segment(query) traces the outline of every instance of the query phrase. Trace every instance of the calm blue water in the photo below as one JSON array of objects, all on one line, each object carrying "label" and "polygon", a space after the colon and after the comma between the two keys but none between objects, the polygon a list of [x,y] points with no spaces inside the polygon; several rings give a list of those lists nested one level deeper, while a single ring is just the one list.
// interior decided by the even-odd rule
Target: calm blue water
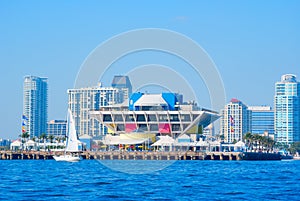
[{"label": "calm blue water", "polygon": [[[153,173],[145,174],[128,174],[112,170],[104,166],[95,160],[86,160],[76,163],[57,162],[52,160],[40,161],[25,160],[7,161],[2,160],[0,163],[1,174],[0,179],[0,200],[197,200],[201,199],[214,200],[300,200],[300,161],[259,161],[255,162],[251,161],[178,161],[162,170]],[[143,166],[144,161],[139,161],[134,165],[139,165]]]}]

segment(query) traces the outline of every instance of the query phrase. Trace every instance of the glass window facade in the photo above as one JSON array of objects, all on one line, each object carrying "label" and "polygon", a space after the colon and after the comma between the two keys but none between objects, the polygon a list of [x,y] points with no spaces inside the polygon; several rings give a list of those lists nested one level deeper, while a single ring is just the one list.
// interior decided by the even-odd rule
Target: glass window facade
[{"label": "glass window facade", "polygon": [[221,127],[221,135],[224,135],[225,141],[229,143],[234,141],[238,141],[242,140],[244,134],[248,132],[251,132],[251,126],[252,128],[251,121],[251,115],[252,115],[250,110],[248,110],[247,106],[240,101],[236,99],[232,99],[230,103],[226,105],[224,109],[222,110]]},{"label": "glass window facade", "polygon": [[296,79],[296,75],[283,75],[280,82],[275,83],[275,95],[274,99],[275,111],[275,136],[277,141],[288,144],[296,141],[300,141],[300,83]]},{"label": "glass window facade", "polygon": [[25,131],[29,134],[31,138],[35,136],[37,137],[44,133],[45,135],[47,131],[48,103],[48,79],[35,76],[27,76],[24,78],[23,95],[23,114],[25,117],[27,123],[24,123]]},{"label": "glass window facade", "polygon": [[249,109],[250,110],[252,111],[252,115],[251,119],[252,123],[252,128],[251,133],[254,134],[263,134],[266,132],[269,134],[273,135],[274,133],[274,112],[270,106],[250,106]]},{"label": "glass window facade", "polygon": [[60,137],[66,136],[67,128],[67,121],[65,120],[52,120],[48,122],[47,131],[47,135],[51,135],[55,136]]},{"label": "glass window facade", "polygon": [[[101,85],[94,87],[83,88],[77,89],[68,89],[68,105],[71,110],[74,117],[76,130],[78,135],[84,135],[86,134],[92,136],[100,136],[107,132],[107,130],[104,126],[100,124],[98,120],[90,117],[89,111],[98,110],[104,106],[113,105],[122,102],[123,98],[123,93],[121,93],[119,89],[111,87],[103,87]],[[122,114],[113,118],[114,121],[123,122]],[[104,116],[104,121],[111,121],[112,117],[108,116]]]}]

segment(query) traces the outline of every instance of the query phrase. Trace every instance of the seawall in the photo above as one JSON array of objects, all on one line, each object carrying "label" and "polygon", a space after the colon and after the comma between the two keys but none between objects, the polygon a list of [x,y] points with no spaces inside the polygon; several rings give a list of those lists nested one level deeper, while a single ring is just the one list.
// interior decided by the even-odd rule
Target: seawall
[{"label": "seawall", "polygon": [[[96,159],[99,160],[281,160],[280,155],[275,153],[268,153],[246,152],[194,152],[190,151],[184,152],[124,152],[116,151],[94,152],[86,151],[81,153],[82,158],[88,160]],[[0,154],[0,160],[44,160],[53,159],[53,155],[62,155],[64,152],[41,152],[35,151],[23,152],[1,151]]]}]

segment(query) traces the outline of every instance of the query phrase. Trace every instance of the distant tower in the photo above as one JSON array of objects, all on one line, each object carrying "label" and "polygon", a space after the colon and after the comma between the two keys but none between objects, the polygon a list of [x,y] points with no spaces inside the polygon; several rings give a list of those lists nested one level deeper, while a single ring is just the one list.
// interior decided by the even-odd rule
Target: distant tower
[{"label": "distant tower", "polygon": [[123,93],[123,100],[119,100],[118,102],[121,102],[128,101],[132,93],[132,86],[130,80],[128,76],[116,75],[118,76],[114,76],[111,86],[115,88],[116,88],[120,89]]},{"label": "distant tower", "polygon": [[243,135],[248,132],[251,132],[251,112],[252,111],[248,110],[247,106],[240,101],[236,99],[231,99],[230,103],[228,103],[222,111],[221,126],[221,135],[224,135],[225,141],[226,142],[228,142],[239,141],[243,139]]},{"label": "distant tower", "polygon": [[23,132],[28,132],[31,138],[35,136],[39,136],[44,133],[45,135],[47,131],[47,118],[48,110],[47,112],[48,104],[48,83],[47,78],[43,78],[35,76],[27,76],[24,78],[23,95],[23,116],[26,120],[26,124],[22,125],[26,128]]},{"label": "distant tower", "polygon": [[297,82],[295,75],[287,74],[282,76],[280,82],[276,82],[275,87],[275,95],[274,99],[275,109],[275,137],[278,142],[284,143],[289,144],[287,143],[292,143],[296,141],[300,141],[300,82]]},{"label": "distant tower", "polygon": [[90,118],[89,112],[92,110],[99,110],[101,107],[116,104],[118,99],[120,95],[119,93],[119,89],[111,87],[102,87],[100,83],[97,87],[90,87],[75,89],[68,89],[68,105],[73,115],[75,122],[76,131],[79,136],[85,135],[96,136],[102,135],[104,131],[103,131],[101,126],[97,120]]}]

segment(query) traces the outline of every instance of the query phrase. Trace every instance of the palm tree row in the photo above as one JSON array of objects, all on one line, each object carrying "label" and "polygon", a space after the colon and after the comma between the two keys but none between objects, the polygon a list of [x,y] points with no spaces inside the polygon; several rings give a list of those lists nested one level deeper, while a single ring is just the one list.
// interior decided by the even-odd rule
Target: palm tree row
[{"label": "palm tree row", "polygon": [[43,133],[37,137],[34,137],[30,138],[30,134],[29,136],[28,132],[25,132],[20,135],[20,136],[22,140],[22,142],[25,142],[29,140],[30,139],[34,141],[35,143],[38,139],[38,142],[45,142],[49,140],[52,144],[54,139],[56,141],[58,142],[65,141],[66,137],[56,136],[56,137],[53,135],[47,135],[44,133]]},{"label": "palm tree row", "polygon": [[253,151],[253,150],[257,152],[258,151],[266,151],[268,152],[273,151],[274,146],[276,143],[273,139],[267,136],[265,136],[257,134],[246,133],[243,138],[247,147],[249,151]]}]

